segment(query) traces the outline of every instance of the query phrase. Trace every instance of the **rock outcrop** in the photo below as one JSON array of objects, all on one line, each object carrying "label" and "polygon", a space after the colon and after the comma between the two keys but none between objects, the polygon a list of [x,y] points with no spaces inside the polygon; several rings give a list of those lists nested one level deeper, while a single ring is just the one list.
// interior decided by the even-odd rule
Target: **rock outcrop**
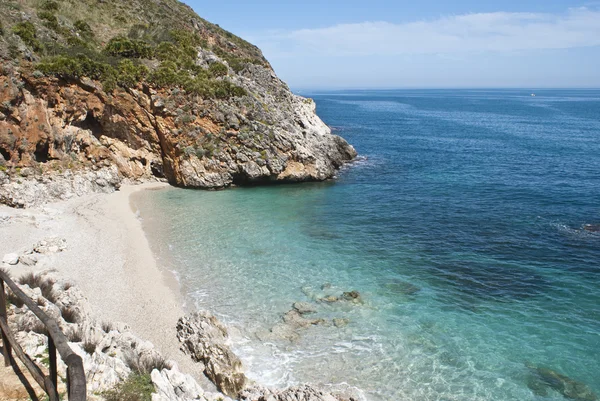
[{"label": "rock outcrop", "polygon": [[241,392],[239,396],[240,401],[356,401],[352,398],[348,399],[344,399],[316,389],[311,386],[305,385],[303,386],[293,387],[283,390],[273,390],[258,386],[251,387]]},{"label": "rock outcrop", "polygon": [[[29,284],[18,285],[26,295],[35,300],[43,311],[57,320],[61,329],[69,339],[69,346],[82,358],[87,381],[88,399],[100,401],[104,399],[104,394],[125,380],[133,373],[139,374],[141,369],[146,369],[150,375],[155,391],[152,395],[152,401],[189,401],[193,400],[208,401],[233,401],[224,394],[205,392],[192,377],[181,372],[173,362],[165,361],[166,367],[153,368],[154,361],[164,361],[152,344],[135,336],[126,324],[114,322],[110,324],[97,322],[91,314],[85,297],[78,288],[63,280],[59,279],[53,271],[46,271],[36,276],[36,280],[29,280]],[[9,309],[9,325],[16,334],[16,338],[25,352],[40,366],[47,366],[48,339],[39,321],[26,307],[19,307],[13,303]],[[58,358],[59,377],[66,377],[66,365]],[[64,383],[59,383],[59,390],[65,391]]]},{"label": "rock outcrop", "polygon": [[[160,179],[181,187],[214,189],[240,185],[323,180],[333,177],[337,169],[357,155],[354,148],[330,130],[317,115],[314,101],[295,95],[276,75],[256,47],[200,19],[182,5],[175,2],[167,7],[164,0],[154,2],[162,11],[159,24],[143,45],[154,49],[145,56],[118,55],[126,64],[139,57],[147,73],[163,66],[165,74],[192,74],[190,78],[209,76],[200,83],[208,88],[200,90],[174,78],[168,84],[156,79],[123,80],[116,88],[101,81],[99,77],[110,64],[94,65],[97,77],[85,72],[94,57],[101,59],[110,51],[91,38],[87,44],[91,59],[73,57],[81,48],[70,48],[68,29],[78,31],[69,10],[40,11],[38,2],[27,0],[19,6],[21,13],[0,14],[4,26],[12,25],[16,34],[3,38],[0,34],[0,57],[5,57],[0,74],[0,202],[19,207],[35,205],[46,200],[57,200],[94,191],[108,192],[117,189],[122,181],[135,182]],[[45,40],[45,46],[56,46],[63,38],[67,41],[60,67],[54,67],[45,73],[37,69],[45,54],[23,35],[18,34],[25,26]],[[172,30],[176,27],[196,44],[185,56],[185,69],[170,71],[174,66],[163,59],[161,49],[179,42],[161,41],[163,37],[177,37]],[[140,22],[136,25],[119,24],[111,29],[121,41],[124,28],[129,26],[129,37],[139,36],[141,30],[150,35]],[[51,19],[52,12],[57,13],[64,29],[49,30],[47,20],[39,20],[39,14]],[[108,27],[89,20],[89,35],[105,35]],[[10,49],[19,48],[18,62],[8,55]],[[161,23],[171,18],[177,19],[186,16],[175,25]],[[233,93],[220,93],[227,88],[237,88]],[[156,16],[147,15],[148,21],[156,22]],[[98,5],[85,3],[83,7],[94,8]],[[124,9],[136,1],[123,2]],[[32,24],[17,22],[24,19]]]},{"label": "rock outcrop", "polygon": [[177,335],[182,345],[182,351],[189,354],[195,361],[205,364],[205,374],[217,387],[220,391],[234,398],[246,386],[247,378],[243,372],[242,363],[227,344],[227,330],[210,312],[201,311],[179,319],[177,326]]}]

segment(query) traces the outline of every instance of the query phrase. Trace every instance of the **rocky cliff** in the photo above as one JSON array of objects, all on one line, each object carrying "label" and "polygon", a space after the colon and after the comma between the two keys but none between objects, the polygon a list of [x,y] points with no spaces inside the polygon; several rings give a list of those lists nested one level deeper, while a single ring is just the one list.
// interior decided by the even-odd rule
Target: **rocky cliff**
[{"label": "rocky cliff", "polygon": [[188,7],[174,0],[84,0],[23,0],[4,2],[0,15],[0,56],[2,60],[0,77],[0,201],[15,206],[27,206],[48,198],[60,198],[91,191],[110,191],[124,180],[139,181],[164,178],[173,185],[198,188],[224,188],[229,186],[280,182],[322,180],[332,177],[340,166],[356,156],[354,149],[343,139],[334,135],[316,114],[314,101],[294,95],[277,76],[257,48],[199,17]]}]

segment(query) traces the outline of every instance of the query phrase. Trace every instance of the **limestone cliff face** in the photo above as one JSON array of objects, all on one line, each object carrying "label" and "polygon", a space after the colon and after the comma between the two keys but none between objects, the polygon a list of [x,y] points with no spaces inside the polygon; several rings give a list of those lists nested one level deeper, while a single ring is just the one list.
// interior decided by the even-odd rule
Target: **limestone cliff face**
[{"label": "limestone cliff face", "polygon": [[[178,86],[162,87],[141,81],[126,87],[109,88],[85,76],[69,77],[44,74],[37,70],[35,56],[15,62],[4,62],[0,78],[0,202],[22,207],[33,203],[31,191],[46,194],[50,197],[66,197],[55,186],[72,189],[67,195],[98,190],[111,190],[123,180],[140,181],[151,179],[164,179],[176,186],[213,189],[237,185],[323,180],[332,177],[340,166],[356,156],[355,150],[344,139],[334,135],[316,114],[314,101],[293,94],[266,63],[247,63],[233,69],[226,53],[196,45],[195,68],[208,70],[215,64],[228,67],[215,80],[243,88],[242,94],[224,99],[218,99],[191,93]],[[38,184],[24,183],[33,179]]]}]

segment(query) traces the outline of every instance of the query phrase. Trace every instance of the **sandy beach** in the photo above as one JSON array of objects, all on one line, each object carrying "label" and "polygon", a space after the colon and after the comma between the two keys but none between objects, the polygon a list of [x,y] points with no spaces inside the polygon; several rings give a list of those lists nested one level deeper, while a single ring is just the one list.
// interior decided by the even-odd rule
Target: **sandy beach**
[{"label": "sandy beach", "polygon": [[176,361],[182,371],[191,374],[205,386],[209,385],[201,373],[202,367],[180,351],[175,329],[177,321],[184,313],[177,282],[170,272],[161,270],[154,257],[142,227],[141,221],[131,206],[130,195],[137,191],[165,188],[168,184],[152,183],[151,184],[123,186],[120,191],[110,194],[93,194],[32,209],[14,209],[0,205],[0,256],[10,253],[18,253],[45,239],[55,237],[64,238],[67,243],[67,250],[46,257],[32,267],[20,265],[7,267],[14,278],[30,271],[36,272],[55,268],[60,275],[80,288],[87,297],[93,313],[99,320],[109,322],[122,322],[128,325],[137,336],[151,342],[167,358]]}]

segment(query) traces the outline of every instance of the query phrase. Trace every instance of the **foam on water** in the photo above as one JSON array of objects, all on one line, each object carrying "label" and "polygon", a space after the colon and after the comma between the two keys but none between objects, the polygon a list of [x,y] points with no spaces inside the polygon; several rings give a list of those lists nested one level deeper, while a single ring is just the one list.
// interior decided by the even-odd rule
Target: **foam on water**
[{"label": "foam on water", "polygon": [[[583,230],[581,225],[600,221],[600,124],[598,91],[537,91],[537,98],[510,91],[380,91],[315,95],[320,115],[354,145],[363,157],[340,174],[337,182],[207,192],[172,189],[138,193],[133,200],[140,209],[154,249],[167,268],[178,271],[183,292],[195,307],[208,308],[230,326],[236,352],[242,357],[251,378],[275,387],[311,381],[341,391],[358,388],[367,400],[561,400],[563,396],[550,388],[543,398],[527,387],[532,374],[525,364],[546,366],[583,383],[600,395],[600,235]],[[259,340],[297,301],[314,302],[318,310],[316,317],[349,319],[347,327],[315,326],[305,330],[297,341]],[[360,305],[318,302],[319,297],[358,289],[365,303]],[[552,107],[529,107],[531,101]]]}]

